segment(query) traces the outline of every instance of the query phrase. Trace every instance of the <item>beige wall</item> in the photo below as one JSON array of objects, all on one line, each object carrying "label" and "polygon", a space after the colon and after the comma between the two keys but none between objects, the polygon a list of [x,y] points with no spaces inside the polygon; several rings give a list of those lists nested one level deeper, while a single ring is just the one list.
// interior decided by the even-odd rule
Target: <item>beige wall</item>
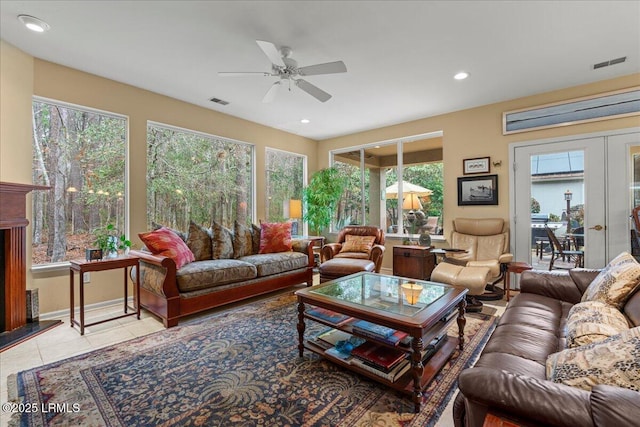
[{"label": "beige wall", "polygon": [[[264,126],[127,85],[34,58],[3,41],[0,62],[2,66],[2,104],[0,152],[2,158],[0,179],[14,182],[31,183],[32,136],[31,131],[31,103],[33,95],[125,115],[129,118],[130,231],[136,247],[137,233],[146,229],[146,127],[149,120],[247,142],[256,145],[256,195],[257,219],[265,219],[265,189],[264,170],[265,148],[270,147],[307,155],[310,173],[315,170],[317,143],[312,140]],[[69,309],[68,269],[43,273],[28,273],[28,288],[39,288],[40,309],[42,313]],[[91,282],[87,287],[87,304],[121,298],[122,272],[92,273]],[[27,259],[31,258],[29,241]]]},{"label": "beige wall", "polygon": [[[0,181],[24,183],[31,184],[31,160],[32,156],[31,139],[31,108],[31,97],[33,93],[33,58],[0,39]],[[19,164],[23,167],[15,167]]]},{"label": "beige wall", "polygon": [[[292,151],[309,156],[309,173],[328,165],[328,150],[429,132],[443,131],[443,152],[446,193],[444,202],[445,228],[450,224],[450,219],[458,216],[499,217],[508,218],[508,144],[512,142],[640,126],[639,117],[617,119],[504,136],[501,132],[502,112],[639,85],[640,74],[595,83],[414,121],[324,141],[320,143],[160,95],[34,58],[1,40],[0,49],[1,78],[0,131],[0,180],[27,183],[31,183],[31,96],[35,95],[126,115],[129,119],[130,133],[130,227],[132,236],[146,228],[146,173],[144,159],[146,155],[146,121],[150,120],[248,142],[256,145],[257,195],[264,194],[264,160],[265,146]],[[462,175],[462,158],[490,156],[493,162],[502,161],[502,166],[492,169],[499,177],[499,206],[457,207],[457,177]],[[28,274],[28,288],[40,288],[41,313],[68,309],[68,271],[63,270],[44,274]],[[87,302],[91,303],[120,298],[120,272],[95,274],[87,290]],[[258,219],[264,218],[264,199],[257,197]],[[389,246],[383,267],[391,268],[392,251]]]},{"label": "beige wall", "polygon": [[[509,203],[508,184],[509,180],[508,145],[514,142],[532,140],[640,126],[640,117],[636,116],[520,133],[509,135],[502,135],[502,112],[560,101],[640,85],[640,73],[623,77],[570,88],[427,118],[332,139],[321,141],[318,149],[319,168],[327,166],[330,150],[430,132],[443,131],[443,153],[445,190],[444,199],[445,236],[454,217],[501,217],[509,220]],[[457,177],[463,176],[462,169],[462,160],[466,158],[484,157],[490,156],[492,162],[502,162],[502,166],[492,167],[490,173],[498,175],[499,206],[457,206]],[[388,261],[385,256],[385,267]]]}]

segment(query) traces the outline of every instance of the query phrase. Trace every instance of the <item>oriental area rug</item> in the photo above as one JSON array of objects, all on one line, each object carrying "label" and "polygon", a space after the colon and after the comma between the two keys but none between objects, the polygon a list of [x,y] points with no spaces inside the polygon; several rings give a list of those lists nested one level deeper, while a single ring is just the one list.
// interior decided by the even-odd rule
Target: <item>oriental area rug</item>
[{"label": "oriental area rug", "polygon": [[[16,426],[315,426],[433,426],[457,389],[456,380],[460,371],[472,363],[495,326],[496,317],[479,314],[466,314],[465,350],[457,351],[426,390],[421,412],[415,415],[410,396],[398,393],[364,377],[350,372],[306,350],[303,358],[298,358],[297,311],[295,296],[286,294],[218,312],[182,325],[78,356],[18,373],[9,377],[9,398],[25,407],[50,408],[14,415],[10,423]],[[308,321],[305,336],[325,330],[325,326]],[[449,334],[457,336],[455,321]]]}]

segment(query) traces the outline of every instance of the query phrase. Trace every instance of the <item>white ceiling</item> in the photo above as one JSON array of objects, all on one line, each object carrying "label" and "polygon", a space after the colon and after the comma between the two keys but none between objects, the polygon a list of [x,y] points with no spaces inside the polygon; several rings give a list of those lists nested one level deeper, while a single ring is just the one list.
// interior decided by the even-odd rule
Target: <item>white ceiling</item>
[{"label": "white ceiling", "polygon": [[[640,72],[640,1],[15,1],[1,0],[0,37],[33,56],[176,98],[187,102],[317,140],[586,83]],[[270,62],[255,43],[256,38],[291,47],[299,66],[343,60],[349,72],[304,78],[334,96],[323,104],[294,86],[291,92],[281,91],[274,103],[262,104],[262,98],[276,77],[218,77],[218,71],[270,71]],[[49,32],[39,35],[26,30],[17,19],[18,14],[34,15],[52,26]],[[627,55],[627,62],[593,71],[592,64]],[[451,77],[461,69],[472,73],[469,79],[458,82]],[[208,101],[212,96],[231,102],[223,107]],[[300,124],[301,118],[311,119],[311,124]]]}]

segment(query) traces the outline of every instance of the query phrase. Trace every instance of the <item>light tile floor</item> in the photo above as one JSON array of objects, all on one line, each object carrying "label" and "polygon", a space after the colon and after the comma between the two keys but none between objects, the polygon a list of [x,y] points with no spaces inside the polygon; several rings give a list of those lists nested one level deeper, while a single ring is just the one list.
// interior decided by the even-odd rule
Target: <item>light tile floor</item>
[{"label": "light tile floor", "polygon": [[[114,344],[156,332],[164,329],[162,321],[142,309],[141,319],[137,320],[134,316],[124,318],[85,328],[85,335],[81,336],[78,328],[71,328],[68,316],[64,319],[62,324],[18,345],[0,353],[0,403],[8,402],[7,389],[7,377],[11,374],[105,347]],[[85,319],[89,322],[123,313],[121,303],[94,310],[87,310]],[[501,315],[507,303],[504,299],[500,301],[485,301],[483,311],[488,314]],[[453,426],[452,413],[452,399],[442,415],[437,425],[441,427]],[[7,425],[11,414],[0,411],[0,426]],[[204,315],[212,314],[208,310]],[[255,300],[255,298],[244,302],[245,303]],[[227,307],[215,310],[223,310]]]}]

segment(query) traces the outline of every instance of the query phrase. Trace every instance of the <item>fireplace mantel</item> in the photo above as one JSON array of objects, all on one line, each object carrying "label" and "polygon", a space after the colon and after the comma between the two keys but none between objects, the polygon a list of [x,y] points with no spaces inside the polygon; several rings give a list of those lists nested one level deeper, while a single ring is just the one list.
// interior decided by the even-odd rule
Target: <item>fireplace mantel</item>
[{"label": "fireplace mantel", "polygon": [[11,331],[26,325],[26,228],[29,222],[26,216],[26,195],[33,190],[47,190],[51,187],[26,184],[0,182],[0,230],[3,234],[4,248],[3,256],[4,268],[4,320],[3,331]]}]

